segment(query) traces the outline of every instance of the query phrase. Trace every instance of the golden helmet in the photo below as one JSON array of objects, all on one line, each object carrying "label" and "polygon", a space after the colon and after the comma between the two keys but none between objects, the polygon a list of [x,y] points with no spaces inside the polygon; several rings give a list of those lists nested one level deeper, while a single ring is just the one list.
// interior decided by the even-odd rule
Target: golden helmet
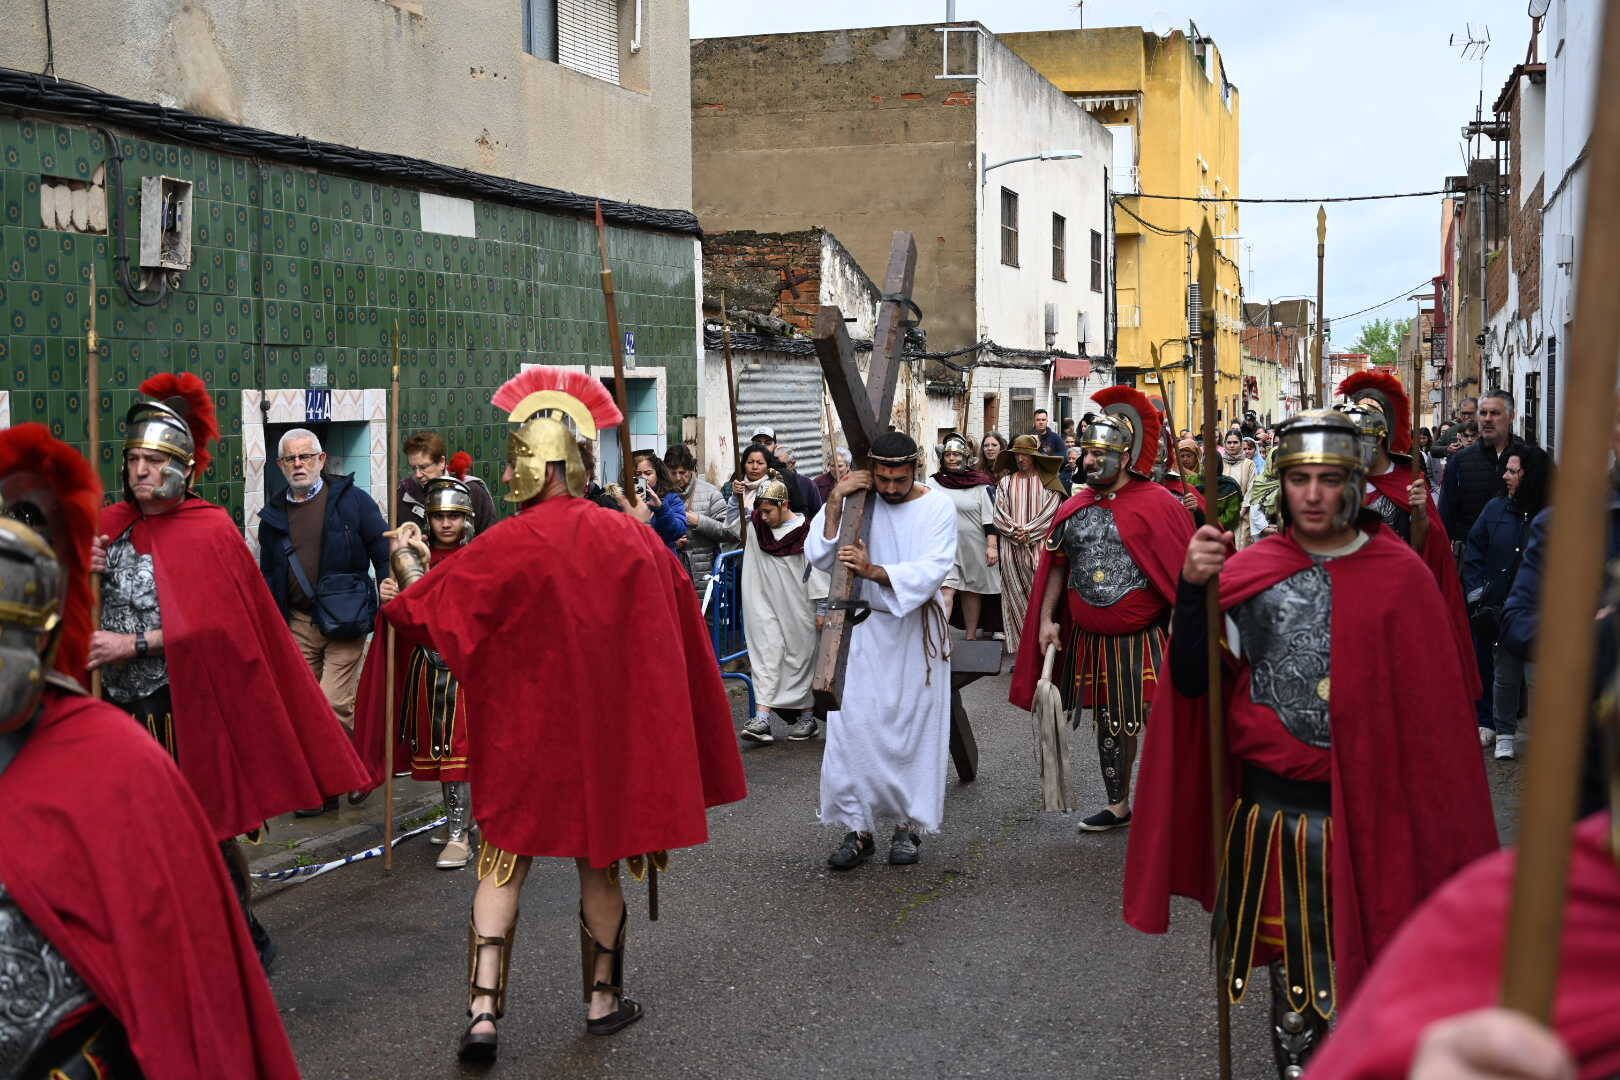
[{"label": "golden helmet", "polygon": [[577,497],[584,495],[588,479],[579,451],[577,439],[595,439],[599,430],[623,423],[623,415],[601,382],[582,372],[535,365],[506,382],[495,394],[491,403],[508,414],[508,420],[517,426],[508,437],[507,459],[513,474],[506,500],[522,504],[534,499],[544,488],[549,464],[563,464],[567,491]]}]

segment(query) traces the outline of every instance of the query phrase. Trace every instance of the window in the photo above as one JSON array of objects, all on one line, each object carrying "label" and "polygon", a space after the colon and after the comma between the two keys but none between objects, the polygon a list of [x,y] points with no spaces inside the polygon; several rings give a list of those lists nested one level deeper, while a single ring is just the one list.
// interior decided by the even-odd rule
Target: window
[{"label": "window", "polygon": [[1001,260],[1004,265],[1015,267],[1019,266],[1018,257],[1018,195],[1009,189],[1001,188]]},{"label": "window", "polygon": [[1090,233],[1090,285],[1092,292],[1103,292],[1104,273],[1103,260],[1103,237],[1099,231],[1093,230]]},{"label": "window", "polygon": [[619,22],[618,0],[523,0],[525,50],[532,55],[616,84],[620,82]]},{"label": "window", "polygon": [[1018,434],[1033,433],[1033,417],[1035,409],[1034,392],[1032,388],[1016,388],[1009,389],[1010,401],[1010,415],[1009,438],[1015,438]]},{"label": "window", "polygon": [[998,396],[988,394],[983,396],[983,430],[986,434],[999,431],[1000,409],[1000,402]]},{"label": "window", "polygon": [[1062,215],[1052,214],[1052,278],[1056,281],[1066,281],[1065,245],[1066,241],[1066,220]]}]

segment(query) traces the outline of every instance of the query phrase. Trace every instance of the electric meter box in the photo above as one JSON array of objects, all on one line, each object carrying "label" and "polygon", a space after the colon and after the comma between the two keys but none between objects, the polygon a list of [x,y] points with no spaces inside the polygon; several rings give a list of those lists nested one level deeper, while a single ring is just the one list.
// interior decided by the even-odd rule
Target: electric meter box
[{"label": "electric meter box", "polygon": [[141,182],[141,203],[139,264],[143,269],[160,270],[188,270],[192,261],[192,207],[193,185],[190,181],[164,176],[145,176]]}]

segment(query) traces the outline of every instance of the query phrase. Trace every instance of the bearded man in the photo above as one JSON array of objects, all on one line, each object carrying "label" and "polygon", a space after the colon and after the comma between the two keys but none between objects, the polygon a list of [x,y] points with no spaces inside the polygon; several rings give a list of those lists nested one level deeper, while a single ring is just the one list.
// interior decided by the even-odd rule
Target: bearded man
[{"label": "bearded man", "polygon": [[[1471,711],[1458,658],[1452,650],[1436,650],[1419,669],[1405,661],[1404,645],[1441,617],[1443,602],[1423,562],[1360,504],[1365,480],[1356,427],[1336,410],[1301,413],[1282,424],[1273,464],[1282,480],[1282,532],[1229,556],[1232,535],[1210,524],[1197,531],[1182,563],[1170,642],[1171,681],[1156,703],[1144,755],[1137,824],[1127,852],[1125,918],[1143,932],[1165,932],[1171,894],[1191,897],[1213,911],[1217,971],[1233,1003],[1244,997],[1254,966],[1270,967],[1275,1064],[1282,1080],[1299,1077],[1337,1012],[1406,917],[1455,870],[1497,845],[1486,779],[1466,721]],[[1226,735],[1227,841],[1217,888],[1212,847],[1205,584],[1218,573],[1224,624],[1221,686]]]},{"label": "bearded man", "polygon": [[1129,826],[1131,773],[1138,737],[1147,721],[1159,677],[1177,570],[1194,526],[1183,503],[1150,477],[1160,437],[1161,417],[1148,398],[1133,388],[1115,385],[1093,396],[1104,411],[1087,423],[1081,435],[1086,486],[1059,509],[1037,574],[1011,684],[1010,701],[1030,710],[1047,648],[1061,649],[1060,686],[1077,727],[1081,709],[1091,708],[1108,805],[1080,822],[1081,831],[1101,832]]}]

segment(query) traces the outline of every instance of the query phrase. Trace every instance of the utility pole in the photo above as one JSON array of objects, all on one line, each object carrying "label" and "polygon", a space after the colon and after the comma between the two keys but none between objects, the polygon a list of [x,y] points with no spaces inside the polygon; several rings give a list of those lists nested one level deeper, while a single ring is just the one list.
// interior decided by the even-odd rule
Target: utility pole
[{"label": "utility pole", "polygon": [[1326,395],[1324,337],[1324,283],[1325,241],[1327,229],[1327,217],[1324,206],[1319,205],[1317,217],[1317,262],[1316,331],[1314,343],[1316,392],[1314,398],[1314,407],[1323,409],[1326,405]]}]

